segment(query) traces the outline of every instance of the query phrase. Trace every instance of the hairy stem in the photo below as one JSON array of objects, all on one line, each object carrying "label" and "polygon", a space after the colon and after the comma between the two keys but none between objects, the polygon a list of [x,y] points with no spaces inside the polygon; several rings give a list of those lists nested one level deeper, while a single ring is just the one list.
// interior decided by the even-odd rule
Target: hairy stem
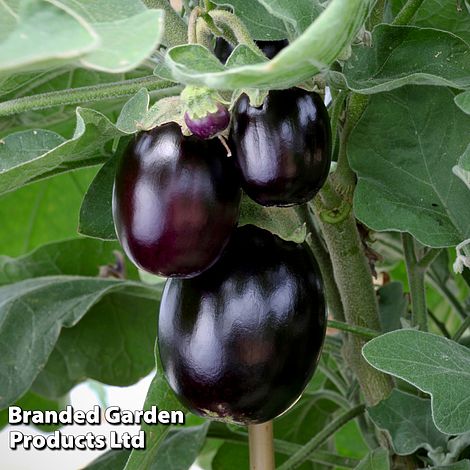
[{"label": "hairy stem", "polygon": [[365,404],[361,404],[344,413],[339,416],[302,447],[302,448],[281,465],[277,470],[291,470],[298,467],[307,460],[310,454],[311,454],[319,447],[331,436],[344,425],[361,414],[365,411]]},{"label": "hairy stem", "polygon": [[412,20],[420,6],[421,6],[424,0],[408,0],[406,4],[402,8],[397,15],[391,24],[398,25],[406,25]]},{"label": "hairy stem", "polygon": [[302,222],[306,224],[307,230],[309,235],[307,241],[319,265],[325,287],[326,298],[329,309],[334,319],[341,321],[345,320],[343,307],[338,289],[334,278],[331,260],[322,240],[318,233],[312,218],[312,215],[307,204],[303,205],[297,206],[296,210]]},{"label": "hairy stem", "polygon": [[163,43],[168,47],[186,43],[187,33],[187,27],[185,22],[175,11],[170,4],[168,0],[143,0],[143,2],[148,8],[157,9],[163,9],[165,13],[164,24],[164,32]]},{"label": "hairy stem", "polygon": [[62,90],[23,97],[7,101],[0,103],[0,117],[11,115],[33,110],[45,109],[57,106],[68,105],[72,105],[119,98],[133,95],[143,87],[150,91],[160,90],[160,97],[177,95],[182,90],[182,86],[175,86],[173,82],[166,81],[162,80],[155,76],[148,76],[140,78],[122,81]]},{"label": "hairy stem", "polygon": [[[332,224],[322,221],[321,222],[322,231],[331,255],[334,273],[341,297],[347,323],[353,327],[365,328],[380,331],[377,297],[372,282],[372,276],[369,265],[363,251],[362,242],[358,233],[354,217],[350,213],[345,219],[338,223]],[[344,354],[357,377],[366,400],[369,405],[375,404],[386,397],[390,393],[392,386],[391,379],[386,375],[373,368],[363,359],[361,351],[365,342],[363,338],[355,335],[349,337],[345,344],[346,350]],[[316,210],[321,220],[321,211],[325,208],[317,202]]]},{"label": "hairy stem", "polygon": [[406,233],[402,233],[402,240],[408,279],[410,293],[412,306],[412,324],[423,331],[427,331],[428,327],[427,320],[427,311],[425,285],[425,269],[419,266],[416,254],[414,240],[410,234]]}]

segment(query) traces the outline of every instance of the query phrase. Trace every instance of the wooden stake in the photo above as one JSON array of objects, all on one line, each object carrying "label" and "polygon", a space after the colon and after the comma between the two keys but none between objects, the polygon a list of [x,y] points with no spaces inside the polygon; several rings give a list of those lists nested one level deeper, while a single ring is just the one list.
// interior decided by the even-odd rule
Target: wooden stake
[{"label": "wooden stake", "polygon": [[273,441],[273,424],[271,420],[269,422],[258,425],[248,425],[249,443],[250,465],[250,470],[274,470],[275,468],[274,450]]}]

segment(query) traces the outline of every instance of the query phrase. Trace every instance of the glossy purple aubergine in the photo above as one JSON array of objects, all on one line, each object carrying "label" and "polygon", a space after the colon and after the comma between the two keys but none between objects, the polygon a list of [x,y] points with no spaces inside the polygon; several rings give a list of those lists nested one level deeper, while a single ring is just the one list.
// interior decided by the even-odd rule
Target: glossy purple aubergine
[{"label": "glossy purple aubergine", "polygon": [[227,243],[231,234],[237,223],[241,193],[240,185],[231,158],[227,158],[226,149],[217,139],[207,140],[183,136],[179,124],[171,122],[137,135],[119,160],[113,190],[113,215],[117,235],[125,252],[137,266],[151,273],[169,277],[189,277],[197,275],[210,267],[218,259]]},{"label": "glossy purple aubergine", "polygon": [[235,161],[241,173],[242,187],[250,197],[261,205],[270,206],[286,206],[303,203],[311,199],[324,184],[328,175],[331,162],[331,132],[328,112],[319,94],[296,88],[285,90],[271,90],[260,107],[251,106],[247,95],[243,94],[234,106],[230,138],[235,149]]},{"label": "glossy purple aubergine", "polygon": [[217,103],[217,110],[214,112],[208,112],[205,116],[198,118],[190,116],[188,112],[185,113],[184,118],[186,124],[189,130],[196,136],[202,139],[209,139],[227,128],[230,122],[230,114],[226,107],[222,103]]},{"label": "glossy purple aubergine", "polygon": [[167,281],[160,305],[158,339],[159,353],[168,382],[182,403],[196,414],[213,419],[242,424],[253,424],[266,422],[285,412],[298,400],[313,374],[319,359],[324,340],[327,321],[322,279],[317,263],[306,246],[283,240],[265,230],[252,226],[244,226],[235,231],[223,255],[214,266],[199,276],[191,279],[172,279]]}]

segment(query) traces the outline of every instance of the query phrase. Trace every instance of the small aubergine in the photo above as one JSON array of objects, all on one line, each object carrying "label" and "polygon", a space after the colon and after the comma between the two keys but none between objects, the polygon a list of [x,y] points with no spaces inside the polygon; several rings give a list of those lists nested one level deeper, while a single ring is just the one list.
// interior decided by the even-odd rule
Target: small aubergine
[{"label": "small aubergine", "polygon": [[220,256],[237,224],[241,194],[240,184],[231,158],[227,158],[226,148],[216,139],[206,140],[183,136],[179,124],[171,122],[140,134],[131,142],[118,162],[113,191],[113,216],[117,235],[126,254],[139,267],[151,273],[168,277],[189,277],[197,275],[210,267]]},{"label": "small aubergine", "polygon": [[265,206],[287,206],[304,203],[312,198],[324,184],[328,175],[331,162],[331,132],[328,112],[319,94],[296,88],[285,90],[271,90],[260,107],[251,106],[247,95],[243,94],[236,103],[233,112],[231,133],[230,137],[235,149],[235,161],[240,171],[243,189],[256,202]]},{"label": "small aubergine", "polygon": [[168,382],[182,403],[196,414],[213,419],[240,424],[259,424],[273,419],[286,411],[298,400],[313,374],[319,359],[324,340],[327,321],[322,279],[317,263],[305,245],[285,241],[263,229],[248,225],[235,230],[223,255],[215,265],[199,276],[191,279],[171,279],[167,281],[160,305],[158,343],[160,356]]}]

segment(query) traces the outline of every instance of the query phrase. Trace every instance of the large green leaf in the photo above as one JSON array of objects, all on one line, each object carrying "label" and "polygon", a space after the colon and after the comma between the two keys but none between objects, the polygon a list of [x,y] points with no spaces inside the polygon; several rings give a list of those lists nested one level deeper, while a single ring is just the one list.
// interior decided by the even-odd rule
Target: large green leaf
[{"label": "large green leaf", "polygon": [[148,375],[155,366],[153,351],[157,329],[156,314],[158,303],[155,298],[135,295],[124,290],[106,296],[90,308],[81,320],[71,328],[63,328],[53,350],[44,367],[35,380],[32,386],[33,390],[45,396],[56,397],[65,394],[77,384],[88,378],[114,386],[129,386]]},{"label": "large green leaf", "polygon": [[325,70],[352,41],[363,22],[368,9],[372,2],[368,0],[333,0],[328,6],[305,32],[277,55],[273,60],[253,65],[238,66],[233,68],[225,67],[205,48],[199,45],[189,45],[177,46],[169,50],[166,57],[166,62],[176,80],[184,83],[207,86],[214,89],[258,88],[279,89],[291,87],[311,77],[320,71]]},{"label": "large green leaf", "polygon": [[44,243],[52,241],[76,236],[77,232],[79,208],[87,187],[96,173],[96,169],[83,169],[81,170],[67,173],[48,180],[41,181],[22,188],[17,191],[0,196],[0,218],[2,227],[0,231],[0,253],[15,256],[22,254]]},{"label": "large green leaf", "polygon": [[[438,29],[452,32],[466,41],[470,44],[470,17],[467,6],[463,4],[465,2],[457,2],[454,0],[424,0],[418,9],[417,13],[413,18],[412,23],[418,26]],[[393,0],[392,5],[395,14],[406,2],[406,0]]]},{"label": "large green leaf", "polygon": [[[153,466],[157,460],[161,446],[170,429],[168,426],[154,426],[143,424],[141,428],[146,434],[146,449],[142,451],[133,450],[126,465],[125,470],[140,470],[144,468],[154,468]],[[144,406],[144,410],[148,410],[154,405],[160,409],[164,409],[168,411],[177,410],[184,410],[184,407],[178,401],[168,385],[164,376],[157,366],[157,372],[148,390]]]},{"label": "large green leaf", "polygon": [[174,470],[188,470],[196,459],[204,444],[207,432],[210,422],[206,421],[203,425],[186,427],[179,429],[167,436],[159,448],[156,454],[153,462],[150,468],[157,470],[161,469]]},{"label": "large green leaf", "polygon": [[77,122],[73,138],[65,140],[56,134],[46,130],[31,130],[11,134],[3,139],[3,143],[0,147],[0,194],[11,191],[36,180],[41,179],[82,166],[92,166],[104,161],[112,152],[104,145],[114,138],[123,135],[104,115],[94,110],[83,108],[77,108],[76,114]]},{"label": "large green leaf", "polygon": [[420,448],[425,448],[429,450],[446,447],[448,436],[440,432],[434,425],[431,413],[431,405],[430,400],[422,398],[394,389],[391,395],[386,399],[382,401],[375,406],[368,409],[368,413],[374,423],[381,429],[387,430],[390,435],[395,452],[400,455],[408,455],[413,453]]},{"label": "large green leaf", "polygon": [[108,451],[100,456],[89,464],[83,469],[88,470],[122,470],[125,466],[130,454],[130,451],[126,449],[120,450],[113,450]]},{"label": "large green leaf", "polygon": [[390,470],[390,464],[388,452],[384,449],[380,448],[372,451],[360,462],[356,468],[356,470]]},{"label": "large green leaf", "polygon": [[267,10],[272,15],[282,20],[285,24],[290,23],[296,36],[300,35],[304,31],[308,28],[323,10],[322,6],[318,0],[297,0],[294,2],[287,2],[279,0],[258,0]]},{"label": "large green leaf", "polygon": [[5,16],[1,23],[6,28],[0,39],[0,71],[15,72],[55,66],[68,63],[73,63],[99,70],[114,72],[131,70],[152,53],[161,39],[163,22],[163,12],[159,10],[148,10],[139,0],[131,0],[125,3],[121,0],[113,0],[105,2],[92,2],[63,0],[51,2],[37,1],[21,1],[18,10],[14,8],[18,2],[7,0],[2,4]]},{"label": "large green leaf", "polygon": [[129,295],[157,300],[159,296],[158,291],[137,282],[75,276],[49,276],[31,279],[0,287],[0,355],[2,359],[0,366],[0,408],[6,407],[24,394],[42,369],[54,346],[63,327],[69,328],[77,324],[80,319],[104,297],[113,293],[124,292]]},{"label": "large green leaf", "polygon": [[0,45],[0,72],[8,72],[31,69],[56,65],[77,59],[98,46],[100,39],[94,30],[81,18],[73,14],[59,2],[21,1],[16,13],[8,6],[19,3],[8,0],[2,3],[4,15],[0,21],[1,40]]},{"label": "large green leaf", "polygon": [[354,198],[355,215],[366,225],[378,231],[389,230],[409,232],[423,244],[437,247],[452,246],[470,237],[470,191],[451,171],[469,142],[465,139],[470,125],[470,116],[464,114],[454,105],[452,92],[444,88],[422,87],[405,87],[395,91],[372,96],[368,107],[352,134],[348,146],[349,162],[359,178]]},{"label": "large green leaf", "polygon": [[265,40],[279,40],[287,37],[287,33],[285,25],[282,20],[269,14],[265,7],[261,3],[256,0],[248,2],[245,0],[215,0],[214,3],[220,6],[230,5],[236,14],[246,26],[254,39]]},{"label": "large green leaf", "polygon": [[[114,243],[82,238],[49,243],[41,246],[29,253],[20,257],[14,258],[7,256],[0,256],[0,286],[38,277],[64,275],[99,276],[100,267],[115,263],[114,251],[120,248],[119,243]],[[139,280],[139,276],[137,270],[132,263],[125,261],[125,275],[127,279]]]},{"label": "large green leaf", "polygon": [[372,36],[372,47],[358,47],[354,48],[352,57],[346,63],[343,71],[349,88],[360,93],[377,93],[391,90],[409,84],[422,84],[447,86],[464,89],[470,87],[470,46],[458,37],[450,33],[433,29],[427,29],[409,26],[397,26],[381,24],[374,29]]},{"label": "large green leaf", "polygon": [[401,328],[401,319],[404,315],[408,307],[408,300],[403,291],[403,285],[399,282],[391,282],[379,288],[377,292],[379,303],[379,310],[381,330],[385,332],[396,330]]},{"label": "large green leaf", "polygon": [[431,395],[432,412],[435,425],[442,432],[448,434],[461,434],[470,430],[470,401],[468,395],[470,387],[470,350],[464,346],[440,336],[415,330],[401,330],[385,334],[368,342],[363,348],[363,354],[367,361],[374,367],[411,383],[421,390]]}]

